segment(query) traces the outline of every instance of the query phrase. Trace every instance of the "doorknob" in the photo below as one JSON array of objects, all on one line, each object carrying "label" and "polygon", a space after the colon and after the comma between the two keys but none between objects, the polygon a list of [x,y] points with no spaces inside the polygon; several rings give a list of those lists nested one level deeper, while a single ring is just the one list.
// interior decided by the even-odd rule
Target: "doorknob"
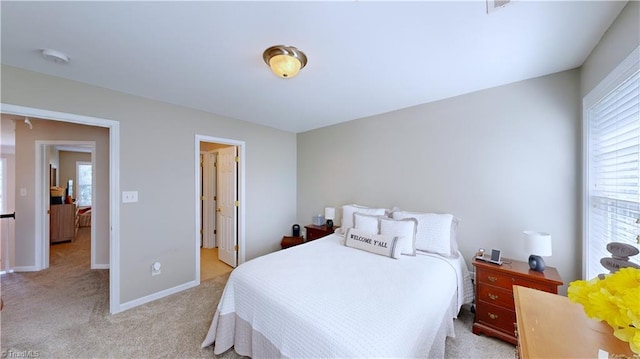
[{"label": "doorknob", "polygon": [[216,212],[221,212],[221,208],[216,208]]}]

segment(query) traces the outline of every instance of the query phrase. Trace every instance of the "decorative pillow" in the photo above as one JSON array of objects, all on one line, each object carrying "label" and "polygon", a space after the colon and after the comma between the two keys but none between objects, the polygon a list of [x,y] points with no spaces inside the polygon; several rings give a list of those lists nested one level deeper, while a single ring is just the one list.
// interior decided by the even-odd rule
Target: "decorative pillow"
[{"label": "decorative pillow", "polygon": [[364,230],[353,228],[348,228],[345,239],[345,246],[354,248],[385,256],[397,259],[400,258],[400,249],[398,245],[398,237],[395,236],[375,234]]},{"label": "decorative pillow", "polygon": [[380,218],[380,234],[397,236],[404,239],[402,241],[401,254],[416,256],[416,249],[415,244],[416,240],[417,220],[413,218],[399,219],[393,219],[382,217],[384,218]]},{"label": "decorative pillow", "polygon": [[362,206],[355,204],[351,205],[344,205],[342,209],[342,216],[341,227],[345,234],[349,228],[354,227],[353,216],[355,212],[359,213],[371,215],[385,215],[385,208],[371,208]]},{"label": "decorative pillow", "polygon": [[369,215],[356,212],[354,215],[354,228],[364,230],[372,233],[379,234],[380,232],[379,225],[380,227],[380,218],[383,216]]},{"label": "decorative pillow", "polygon": [[452,214],[422,213],[399,211],[393,213],[393,218],[398,219],[413,218],[417,220],[416,249],[418,250],[435,253],[448,257],[457,257],[458,250],[458,246],[456,238],[457,220]]}]

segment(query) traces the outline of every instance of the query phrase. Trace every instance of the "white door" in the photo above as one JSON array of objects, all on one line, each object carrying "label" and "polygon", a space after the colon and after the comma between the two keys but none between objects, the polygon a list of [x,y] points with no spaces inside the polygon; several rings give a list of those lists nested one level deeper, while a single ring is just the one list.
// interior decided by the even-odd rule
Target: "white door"
[{"label": "white door", "polygon": [[216,159],[216,152],[203,152],[201,156],[202,166],[202,231],[202,248],[213,248],[217,247],[215,230],[216,204],[215,192],[216,190],[216,169],[215,165]]},{"label": "white door", "polygon": [[230,146],[219,150],[217,160],[217,203],[218,207],[216,208],[217,216],[217,239],[219,250],[219,259],[233,267],[237,267],[237,250],[236,246],[237,230],[237,164],[236,160],[237,146]]}]

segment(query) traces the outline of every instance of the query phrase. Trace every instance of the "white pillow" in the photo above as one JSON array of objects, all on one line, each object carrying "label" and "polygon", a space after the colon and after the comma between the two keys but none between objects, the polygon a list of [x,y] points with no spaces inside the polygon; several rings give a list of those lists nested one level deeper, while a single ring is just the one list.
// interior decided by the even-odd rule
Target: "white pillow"
[{"label": "white pillow", "polygon": [[375,234],[379,234],[380,230],[379,229],[381,216],[363,214],[358,212],[354,213],[354,228],[364,230]]},{"label": "white pillow", "polygon": [[458,250],[458,246],[456,238],[457,220],[453,215],[449,214],[423,213],[400,211],[392,213],[394,219],[414,218],[418,221],[415,246],[417,250],[435,253],[448,257],[457,257]]},{"label": "white pillow", "polygon": [[370,208],[354,204],[351,205],[344,205],[342,209],[342,216],[341,227],[344,233],[350,228],[354,227],[353,216],[355,212],[359,213],[371,215],[385,215],[385,208]]},{"label": "white pillow", "polygon": [[364,230],[353,228],[349,228],[345,237],[345,246],[354,248],[385,256],[397,259],[401,257],[400,253],[399,238],[395,236],[375,234]]},{"label": "white pillow", "polygon": [[416,256],[416,246],[415,248],[416,238],[417,220],[413,218],[399,219],[397,220],[384,217],[380,219],[380,234],[397,236],[402,238],[402,242],[401,253],[407,255]]}]

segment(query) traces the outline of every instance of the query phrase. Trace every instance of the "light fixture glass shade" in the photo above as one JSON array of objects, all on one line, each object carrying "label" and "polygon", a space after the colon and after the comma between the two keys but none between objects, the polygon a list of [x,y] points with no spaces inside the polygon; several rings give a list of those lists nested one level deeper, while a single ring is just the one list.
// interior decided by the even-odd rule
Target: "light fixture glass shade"
[{"label": "light fixture glass shade", "polygon": [[282,78],[290,78],[296,76],[302,66],[299,60],[295,58],[288,55],[276,55],[270,59],[269,64],[272,71],[278,76]]},{"label": "light fixture glass shade", "polygon": [[274,74],[282,78],[291,78],[297,75],[300,69],[304,68],[307,62],[306,54],[294,47],[282,45],[276,45],[265,50],[263,54],[263,59],[269,66]]},{"label": "light fixture glass shade", "polygon": [[549,233],[534,231],[524,231],[525,237],[524,241],[525,249],[528,253],[535,255],[542,256],[552,256],[552,243],[551,236]]}]

